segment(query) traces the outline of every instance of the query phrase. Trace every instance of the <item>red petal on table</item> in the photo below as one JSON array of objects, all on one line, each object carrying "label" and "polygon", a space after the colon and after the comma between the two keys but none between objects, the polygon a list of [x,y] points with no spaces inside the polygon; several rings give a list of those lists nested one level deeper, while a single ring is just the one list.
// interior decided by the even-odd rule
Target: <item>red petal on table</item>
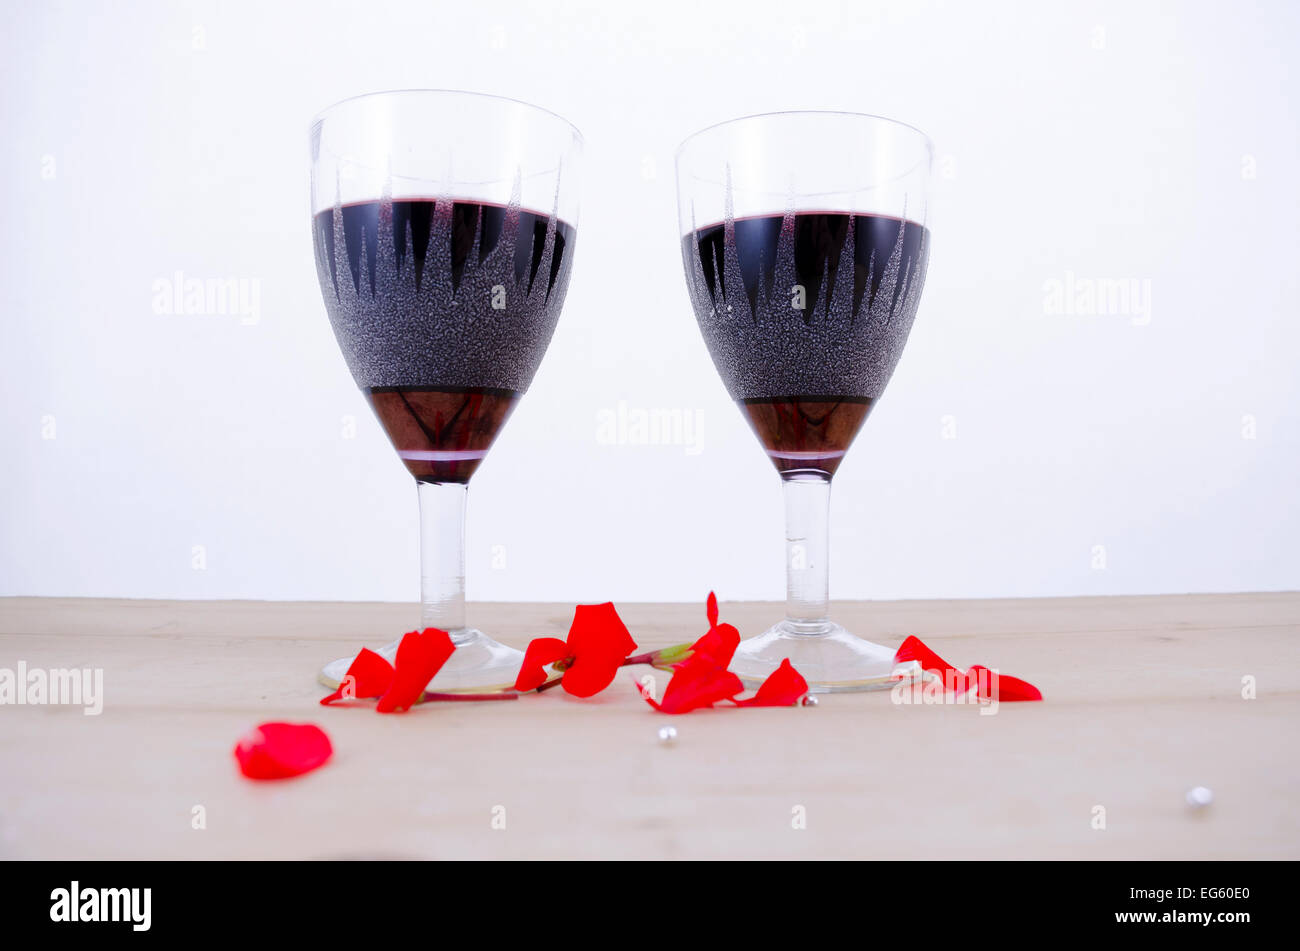
[{"label": "red petal on table", "polygon": [[586,654],[622,659],[631,654],[638,647],[611,602],[595,605],[577,605],[567,640],[570,655],[580,657]]},{"label": "red petal on table", "polygon": [[664,713],[677,714],[709,706],[719,701],[732,699],[745,688],[737,675],[717,665],[706,655],[698,655],[677,666],[660,703],[654,707]]},{"label": "red petal on table", "polygon": [[968,672],[968,676],[976,686],[978,696],[982,699],[994,699],[1007,702],[1030,701],[1042,701],[1042,695],[1039,689],[1025,681],[1008,675],[1002,675],[981,665],[973,665]]},{"label": "red petal on table", "polygon": [[712,628],[691,646],[691,657],[706,656],[717,666],[725,668],[729,665],[740,640],[739,631],[731,624],[720,624]]},{"label": "red petal on table", "polygon": [[656,710],[661,710],[661,706],[653,697],[649,689],[638,680],[634,680],[633,683],[641,697]]},{"label": "red petal on table", "polygon": [[271,722],[258,725],[239,741],[234,751],[242,773],[248,778],[263,780],[287,778],[313,770],[327,761],[332,754],[332,747],[328,737],[320,728],[310,724],[295,724],[280,722]]},{"label": "red petal on table", "polygon": [[965,693],[974,687],[980,699],[990,699],[995,693],[998,700],[1011,702],[1042,700],[1041,692],[1031,684],[1021,679],[999,674],[981,665],[974,665],[964,672],[943,660],[915,636],[909,636],[899,648],[895,656],[896,662],[912,660],[919,661],[925,670],[938,673],[944,677],[945,689]]},{"label": "red petal on table", "polygon": [[453,652],[454,646],[447,632],[427,627],[423,632],[409,632],[402,638],[396,654],[393,679],[387,691],[380,697],[376,709],[381,713],[404,711],[419,700],[426,687]]},{"label": "red petal on table", "polygon": [[968,678],[968,674],[944,660],[915,636],[909,636],[898,649],[895,656],[895,664],[914,660],[919,662],[924,670],[938,674],[942,677],[945,691],[952,691],[963,694],[968,693],[974,682]]},{"label": "red petal on table", "polygon": [[779,668],[770,675],[760,686],[754,697],[744,700],[734,700],[738,706],[792,706],[808,693],[808,685],[806,681],[790,663],[788,659],[784,659]]},{"label": "red petal on table", "polygon": [[622,664],[622,656],[606,656],[588,653],[578,656],[564,672],[561,681],[562,689],[570,695],[584,698],[589,697],[605,689],[613,680]]},{"label": "red petal on table", "polygon": [[549,678],[544,667],[569,656],[569,649],[565,641],[549,636],[532,640],[526,649],[521,668],[513,688],[520,692],[534,690]]},{"label": "red petal on table", "polygon": [[719,614],[717,601],[715,593],[711,591],[708,596],[706,603],[706,611],[710,626],[712,628],[717,626]]},{"label": "red petal on table", "polygon": [[363,648],[349,667],[339,688],[329,695],[321,699],[320,704],[327,705],[343,698],[350,676],[352,680],[349,700],[377,697],[385,693],[393,680],[394,670],[391,664],[376,652]]},{"label": "red petal on table", "polygon": [[924,670],[937,672],[942,675],[950,671],[959,671],[959,669],[948,663],[928,647],[916,636],[908,636],[898,649],[895,656],[895,663],[915,660],[919,662]]}]

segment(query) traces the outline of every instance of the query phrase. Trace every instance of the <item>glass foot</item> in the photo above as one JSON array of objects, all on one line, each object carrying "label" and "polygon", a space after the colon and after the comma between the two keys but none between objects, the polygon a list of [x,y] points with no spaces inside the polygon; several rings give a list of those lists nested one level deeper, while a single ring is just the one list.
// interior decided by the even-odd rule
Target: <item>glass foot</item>
[{"label": "glass foot", "polygon": [[822,631],[805,634],[789,621],[782,621],[762,634],[742,641],[736,651],[730,668],[749,687],[756,687],[787,658],[808,682],[811,693],[843,692],[888,689],[900,681],[910,681],[921,676],[920,665],[914,661],[896,664],[894,660],[895,650],[854,636],[837,624],[830,624]]},{"label": "glass foot", "polygon": [[[427,689],[440,692],[487,692],[512,688],[524,658],[521,651],[499,643],[476,629],[467,629],[452,634],[456,649],[435,677]],[[354,659],[354,655],[335,660],[325,665],[318,675],[318,681],[332,690],[336,689]],[[376,652],[392,663],[399,643],[395,641],[380,648]]]}]

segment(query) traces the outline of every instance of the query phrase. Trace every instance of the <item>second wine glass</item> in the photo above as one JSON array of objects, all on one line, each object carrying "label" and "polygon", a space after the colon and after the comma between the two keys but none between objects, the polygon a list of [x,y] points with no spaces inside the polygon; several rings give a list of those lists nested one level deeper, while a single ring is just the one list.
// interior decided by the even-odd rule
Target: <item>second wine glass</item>
[{"label": "second wine glass", "polygon": [[764,633],[741,642],[731,667],[745,682],[760,682],[788,657],[815,691],[878,689],[917,674],[916,663],[896,667],[891,649],[855,636],[830,619],[828,599],[829,506],[832,477],[898,364],[918,307],[929,258],[930,234],[925,224],[932,150],[929,140],[914,127],[879,117],[854,113],[790,112],[747,117],[713,126],[688,138],[677,152],[677,182],[683,257],[692,306],[716,368],[782,478],[786,506],[787,617]]}]

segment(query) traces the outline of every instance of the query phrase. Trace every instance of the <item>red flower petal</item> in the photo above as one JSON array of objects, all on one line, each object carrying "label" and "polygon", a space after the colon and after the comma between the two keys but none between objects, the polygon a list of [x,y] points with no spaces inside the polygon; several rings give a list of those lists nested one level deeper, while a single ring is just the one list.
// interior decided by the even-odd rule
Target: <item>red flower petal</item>
[{"label": "red flower petal", "polygon": [[717,666],[725,668],[729,665],[740,640],[739,631],[731,624],[720,624],[712,628],[691,646],[691,657],[706,657]]},{"label": "red flower petal", "polygon": [[717,702],[734,698],[745,689],[737,675],[715,664],[705,655],[698,655],[677,666],[660,703],[654,707],[664,713],[677,714],[712,705]]},{"label": "red flower petal", "polygon": [[621,665],[622,657],[596,655],[590,654],[579,655],[563,673],[561,684],[565,692],[573,696],[585,698],[592,696],[609,686]]},{"label": "red flower petal", "polygon": [[973,684],[965,672],[944,660],[915,636],[909,636],[898,649],[895,656],[895,664],[914,660],[919,662],[925,671],[936,673],[942,677],[945,690],[963,694],[968,692]]},{"label": "red flower petal", "polygon": [[548,679],[546,666],[569,656],[569,646],[561,639],[549,637],[533,639],[527,647],[519,674],[513,688],[518,691],[527,691],[534,690]]},{"label": "red flower petal", "polygon": [[328,737],[320,728],[310,724],[295,724],[280,722],[269,722],[258,725],[240,740],[234,751],[242,773],[248,778],[263,780],[287,778],[313,770],[328,760],[332,754],[332,747]]},{"label": "red flower petal", "polygon": [[719,614],[717,601],[715,593],[711,591],[708,596],[706,603],[706,611],[710,626],[712,628],[717,626]]},{"label": "red flower petal", "polygon": [[895,662],[919,661],[923,669],[941,674],[959,669],[944,660],[915,636],[908,636],[898,649],[895,656]]},{"label": "red flower petal", "polygon": [[808,691],[808,685],[806,681],[790,663],[788,659],[784,659],[779,668],[766,678],[752,698],[733,701],[739,706],[788,706],[796,704]]},{"label": "red flower petal", "polygon": [[567,641],[570,654],[580,658],[584,655],[625,658],[638,647],[611,602],[595,605],[577,605]]},{"label": "red flower petal", "polygon": [[974,665],[968,670],[968,675],[974,682],[977,688],[977,695],[982,699],[994,699],[1007,702],[1030,701],[1042,701],[1042,695],[1038,688],[1021,679],[1000,674],[980,665]]},{"label": "red flower petal", "polygon": [[[384,694],[393,680],[394,670],[392,664],[375,652],[363,647],[349,667],[339,688],[329,695],[321,699],[321,705],[328,705],[344,697],[345,692],[350,694],[349,699],[357,699],[377,697]],[[352,678],[350,691],[348,688],[348,678]]]},{"label": "red flower petal", "polygon": [[423,632],[407,632],[401,641],[396,654],[393,679],[387,691],[380,697],[376,709],[380,712],[396,712],[405,710],[419,700],[426,687],[454,650],[454,646],[446,632],[427,627]]},{"label": "red flower petal", "polygon": [[900,647],[894,657],[897,662],[912,660],[919,661],[925,670],[937,673],[944,677],[945,689],[965,693],[974,687],[980,699],[990,699],[995,693],[998,700],[1011,702],[1042,700],[1041,692],[1031,684],[1018,678],[998,674],[981,665],[974,665],[965,672],[949,664],[937,655],[915,636],[909,636]]}]

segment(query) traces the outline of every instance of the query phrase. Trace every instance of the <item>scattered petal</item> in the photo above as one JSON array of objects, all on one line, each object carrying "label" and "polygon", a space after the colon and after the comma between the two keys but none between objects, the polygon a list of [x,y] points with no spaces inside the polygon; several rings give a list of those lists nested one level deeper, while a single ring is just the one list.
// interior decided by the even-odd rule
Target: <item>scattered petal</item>
[{"label": "scattered petal", "polygon": [[1009,702],[1042,700],[1041,692],[1031,684],[1018,678],[998,674],[981,665],[975,665],[965,672],[945,661],[915,636],[909,636],[897,650],[895,657],[896,662],[917,660],[925,670],[939,675],[943,678],[945,690],[953,690],[959,693],[969,693],[973,688],[980,699],[996,699]]},{"label": "scattered petal", "polygon": [[[382,696],[388,689],[392,682],[394,674],[393,666],[382,656],[366,648],[362,648],[350,666],[338,688],[319,702],[323,705],[328,705],[340,699],[362,699]],[[349,688],[349,677],[352,681]]]},{"label": "scattered petal", "polygon": [[234,751],[242,774],[251,779],[267,780],[293,777],[315,769],[327,761],[333,753],[329,738],[320,728],[310,724],[294,724],[282,722],[262,723],[240,739]]},{"label": "scattered petal", "polygon": [[614,657],[588,654],[578,656],[563,673],[561,684],[565,692],[573,696],[584,698],[592,696],[606,688],[613,680],[622,664],[623,657]]},{"label": "scattered petal", "polygon": [[910,661],[917,661],[925,671],[938,675],[942,679],[945,692],[954,692],[960,694],[968,694],[973,685],[965,672],[944,660],[915,636],[909,636],[898,649],[895,655],[895,664]]},{"label": "scattered petal", "polygon": [[895,657],[895,662],[918,661],[924,670],[938,673],[942,675],[957,668],[945,661],[918,638],[914,635],[906,638],[897,651]]},{"label": "scattered petal", "polygon": [[738,706],[791,706],[797,704],[808,693],[808,685],[805,679],[790,663],[788,659],[784,659],[779,668],[766,678],[753,697],[745,700],[733,700]]},{"label": "scattered petal", "polygon": [[547,681],[548,677],[545,669],[547,665],[554,663],[568,656],[568,647],[565,641],[550,636],[531,640],[526,650],[520,671],[513,688],[519,691],[529,691],[537,688]]},{"label": "scattered petal", "polygon": [[664,693],[663,700],[657,704],[647,696],[644,688],[640,688],[643,696],[656,709],[664,713],[678,714],[705,707],[710,707],[719,701],[732,699],[744,690],[743,684],[735,674],[716,665],[705,655],[698,655],[676,666],[675,672]]},{"label": "scattered petal", "polygon": [[1001,702],[1042,701],[1042,695],[1040,690],[1028,682],[1012,676],[1000,674],[980,665],[973,665],[968,672],[968,677],[975,683],[977,695],[981,699],[996,699]]},{"label": "scattered petal", "polygon": [[380,697],[376,709],[380,712],[398,712],[406,710],[420,699],[426,687],[453,652],[454,646],[448,634],[444,631],[427,627],[423,632],[408,632],[401,641],[396,654],[393,679],[387,691]]},{"label": "scattered petal", "polygon": [[704,635],[691,645],[691,657],[702,657],[708,659],[717,666],[725,668],[729,665],[740,642],[740,636],[738,630],[730,624],[721,624],[713,627]]},{"label": "scattered petal", "polygon": [[611,602],[577,606],[566,644],[568,658],[563,670],[562,687],[569,695],[585,698],[603,690],[613,681],[618,669],[637,646]]},{"label": "scattered petal", "polygon": [[585,655],[625,658],[638,647],[610,601],[601,604],[576,606],[574,618],[567,639],[569,654],[579,658]]},{"label": "scattered petal", "polygon": [[711,591],[707,597],[706,606],[706,612],[711,629],[717,627],[719,614],[717,599],[715,593]]}]

